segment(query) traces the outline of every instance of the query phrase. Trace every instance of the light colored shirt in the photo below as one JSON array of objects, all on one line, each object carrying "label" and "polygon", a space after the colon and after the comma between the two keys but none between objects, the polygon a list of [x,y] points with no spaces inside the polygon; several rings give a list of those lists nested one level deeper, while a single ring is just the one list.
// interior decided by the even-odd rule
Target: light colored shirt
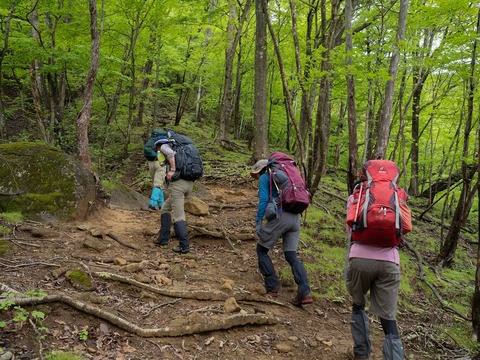
[{"label": "light colored shirt", "polygon": [[160,148],[161,154],[162,152],[165,156],[168,161],[172,156],[176,155],[175,154],[175,151],[167,144],[163,144]]}]

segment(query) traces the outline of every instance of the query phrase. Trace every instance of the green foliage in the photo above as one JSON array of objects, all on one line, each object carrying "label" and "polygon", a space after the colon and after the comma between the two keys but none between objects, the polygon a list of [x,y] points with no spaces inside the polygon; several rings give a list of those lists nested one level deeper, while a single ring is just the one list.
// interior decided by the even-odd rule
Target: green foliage
[{"label": "green foliage", "polygon": [[70,351],[64,351],[56,350],[45,355],[45,360],[82,360],[85,358],[84,357],[76,352]]},{"label": "green foliage", "polygon": [[85,341],[88,340],[89,333],[88,328],[83,328],[78,334],[79,338],[81,341]]},{"label": "green foliage", "polygon": [[1,219],[10,223],[19,223],[23,221],[23,217],[21,213],[19,212],[7,212],[3,213],[0,213],[0,219]]},{"label": "green foliage", "polygon": [[6,226],[0,225],[0,236],[4,236],[10,233],[11,233],[11,229],[10,228]]},{"label": "green foliage", "polygon": [[[14,245],[9,241],[4,239],[0,239],[0,256],[4,256],[6,253],[12,249]],[[10,229],[8,228],[6,228],[2,226],[0,228],[3,231],[8,231],[9,233]],[[6,233],[2,234],[4,235],[8,234]]]}]

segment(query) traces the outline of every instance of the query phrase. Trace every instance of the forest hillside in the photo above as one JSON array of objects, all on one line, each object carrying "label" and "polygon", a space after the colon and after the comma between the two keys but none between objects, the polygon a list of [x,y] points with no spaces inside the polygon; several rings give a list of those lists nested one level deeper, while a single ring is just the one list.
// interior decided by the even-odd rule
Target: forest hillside
[{"label": "forest hillside", "polygon": [[[17,0],[0,4],[0,143],[12,146],[24,160],[33,155],[40,163],[44,155],[35,152],[37,143],[76,160],[86,172],[95,201],[69,189],[91,214],[83,223],[38,223],[24,216],[24,211],[9,211],[7,199],[17,198],[32,189],[17,189],[30,165],[27,160],[11,182],[0,189],[0,274],[6,295],[1,302],[0,345],[6,358],[43,358],[55,350],[76,351],[89,358],[150,358],[167,353],[169,358],[259,358],[302,357],[313,352],[318,358],[341,359],[350,341],[348,331],[350,303],[344,284],[346,199],[364,161],[381,158],[394,161],[400,168],[399,185],[408,192],[414,226],[401,253],[400,328],[410,358],[468,359],[477,355],[480,336],[480,253],[479,248],[480,134],[478,44],[480,37],[480,7],[472,0],[393,1],[255,0],[97,0],[41,1]],[[260,281],[255,262],[253,217],[257,189],[248,174],[249,166],[279,149],[295,158],[314,201],[303,218],[301,255],[311,279],[316,305],[300,310],[287,306],[292,278],[279,251],[275,254],[284,289],[278,305],[266,300],[256,285]],[[195,194],[210,207],[207,215],[190,215],[188,228],[195,240],[193,257],[177,257],[152,246],[158,227],[158,213],[113,207],[110,201],[125,186],[148,198],[152,185],[142,148],[154,129],[170,129],[193,138],[205,163],[205,176],[196,183]],[[381,330],[373,318],[375,357],[379,357]],[[7,157],[0,156],[1,170],[13,174]],[[225,313],[226,293],[238,304]],[[39,205],[40,194],[29,192],[30,205]],[[68,196],[55,188],[51,200]],[[21,150],[24,142],[32,149],[26,156]]]},{"label": "forest hillside", "polygon": [[[346,243],[344,222],[346,190],[344,170],[329,168],[323,184],[304,215],[299,255],[305,262],[316,303],[299,309],[289,304],[295,288],[290,270],[279,247],[272,256],[282,283],[281,295],[276,300],[266,297],[256,263],[255,242],[256,182],[249,176],[248,149],[240,142],[237,151],[226,151],[212,145],[206,130],[193,127],[177,130],[191,135],[201,149],[205,164],[205,176],[195,184],[194,196],[209,204],[209,215],[188,215],[189,234],[192,241],[192,254],[180,256],[167,249],[160,249],[152,244],[159,229],[159,213],[142,210],[123,210],[121,205],[109,206],[112,183],[118,181],[145,195],[145,209],[149,194],[147,167],[141,148],[132,151],[127,162],[118,166],[117,173],[103,179],[105,185],[87,219],[74,222],[38,223],[1,213],[4,236],[1,261],[3,291],[14,290],[12,301],[18,301],[15,308],[6,306],[9,297],[4,298],[0,321],[3,325],[0,347],[20,359],[42,358],[115,359],[177,359],[210,359],[216,357],[228,359],[279,359],[312,357],[316,359],[346,359],[345,352],[351,342],[349,330],[350,302],[343,280]],[[475,357],[476,349],[469,318],[474,273],[472,235],[463,236],[454,267],[444,270],[435,266],[434,260],[442,230],[434,209],[422,220],[418,218],[426,206],[419,199],[411,199],[414,227],[401,254],[402,277],[398,323],[408,359],[467,359]],[[378,319],[372,318],[373,359],[380,359],[383,336]]]}]

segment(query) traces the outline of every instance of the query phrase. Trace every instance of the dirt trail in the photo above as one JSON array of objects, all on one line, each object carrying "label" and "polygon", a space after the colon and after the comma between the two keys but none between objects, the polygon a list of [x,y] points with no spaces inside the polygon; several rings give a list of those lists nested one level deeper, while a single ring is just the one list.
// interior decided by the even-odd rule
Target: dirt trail
[{"label": "dirt trail", "polygon": [[[84,300],[142,328],[148,329],[180,326],[189,327],[195,322],[207,322],[216,316],[225,317],[223,300],[208,300],[164,295],[150,291],[148,285],[166,291],[175,290],[177,294],[220,293],[235,297],[243,314],[264,314],[279,321],[274,325],[248,325],[182,336],[149,338],[138,336],[117,327],[106,321],[58,302],[34,306],[47,316],[41,325],[49,330],[43,331],[29,322],[11,323],[12,313],[2,312],[0,320],[9,322],[0,339],[0,346],[14,353],[17,359],[32,359],[55,349],[75,350],[81,352],[84,358],[97,359],[333,359],[346,359],[345,351],[351,343],[348,306],[318,301],[313,304],[299,309],[288,303],[295,290],[293,282],[283,281],[279,298],[274,302],[265,296],[261,277],[257,268],[254,239],[229,243],[223,239],[205,236],[194,236],[191,241],[192,253],[187,256],[174,254],[170,249],[160,249],[152,243],[159,228],[159,214],[154,212],[114,210],[100,205],[85,222],[70,224],[53,224],[49,227],[33,223],[23,224],[16,229],[17,246],[1,260],[4,269],[0,276],[1,282],[23,293],[33,289],[41,289],[48,294],[60,293]],[[256,201],[256,189],[247,183],[240,190],[228,185],[205,185],[197,195],[210,204],[210,215],[202,217],[188,216],[186,223],[228,234],[253,234],[255,206],[245,206]],[[95,285],[87,291],[74,287],[62,272],[62,268],[86,270]],[[377,322],[372,323],[373,359],[381,359],[382,334]],[[112,273],[145,284],[146,288],[96,276],[100,272]],[[279,248],[271,253],[278,271],[287,265]],[[176,245],[176,239],[172,239],[172,245]],[[45,336],[39,341],[39,333]]]}]

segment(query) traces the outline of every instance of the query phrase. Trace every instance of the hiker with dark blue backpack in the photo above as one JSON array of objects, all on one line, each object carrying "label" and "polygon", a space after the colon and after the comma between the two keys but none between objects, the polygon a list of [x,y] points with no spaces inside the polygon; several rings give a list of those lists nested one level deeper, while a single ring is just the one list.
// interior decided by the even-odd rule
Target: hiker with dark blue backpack
[{"label": "hiker with dark blue backpack", "polygon": [[185,201],[190,195],[193,189],[194,181],[203,175],[203,165],[198,152],[191,139],[183,135],[176,134],[171,130],[167,130],[168,141],[164,142],[160,139],[158,142],[160,152],[165,155],[167,166],[166,180],[168,183],[168,191],[169,195],[162,206],[161,213],[161,225],[158,238],[153,242],[163,248],[168,246],[170,239],[170,229],[173,221],[173,225],[176,236],[179,242],[179,246],[173,247],[173,251],[180,254],[188,254],[190,251],[190,247],[184,207]]},{"label": "hiker with dark blue backpack", "polygon": [[[275,181],[267,159],[262,159],[257,162],[250,173],[252,177],[259,180],[259,187],[258,191],[259,199],[256,218],[256,232],[258,239],[256,251],[257,253],[259,269],[263,277],[267,296],[275,298],[279,295],[280,285],[279,281],[275,273],[275,269],[272,261],[268,253],[276,244],[281,236],[283,240],[282,245],[285,259],[289,264],[291,268],[294,280],[298,287],[296,295],[292,298],[291,303],[296,306],[300,306],[313,303],[313,298],[311,293],[306,270],[302,262],[297,256],[300,234],[300,213],[289,212],[285,208],[289,204],[282,205],[281,196],[282,189]],[[264,219],[267,221],[263,224]]]},{"label": "hiker with dark blue backpack", "polygon": [[347,357],[352,360],[364,360],[370,358],[371,350],[369,319],[365,310],[367,293],[370,293],[370,313],[378,316],[385,336],[382,352],[382,360],[403,360],[404,350],[397,326],[396,317],[399,288],[401,279],[399,249],[403,243],[403,235],[411,230],[411,215],[406,204],[407,194],[396,184],[400,171],[395,163],[385,160],[370,160],[362,166],[361,180],[357,182],[347,202],[347,216],[348,256],[346,267],[346,287],[353,301],[350,325],[354,346],[347,349]]}]

